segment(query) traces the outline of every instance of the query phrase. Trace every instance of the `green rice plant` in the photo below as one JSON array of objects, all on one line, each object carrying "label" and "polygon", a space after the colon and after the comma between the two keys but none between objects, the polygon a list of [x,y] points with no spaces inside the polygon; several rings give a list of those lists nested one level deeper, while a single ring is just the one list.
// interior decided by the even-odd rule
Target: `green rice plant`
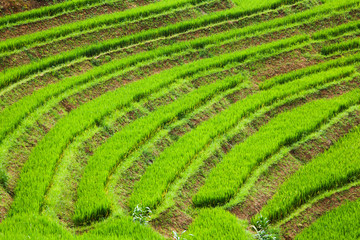
[{"label": "green rice plant", "polygon": [[[189,240],[194,239],[194,240],[213,239],[239,240],[250,239],[249,234],[245,232],[245,228],[241,222],[237,218],[237,217],[226,211],[220,208],[214,208],[212,209],[204,209],[200,210],[199,214],[193,222],[189,227],[188,231],[185,233],[185,237]],[[190,232],[194,236],[188,236]]]},{"label": "green rice plant", "polygon": [[[102,15],[94,18],[65,25],[39,32],[6,40],[0,43],[0,53],[4,54],[5,53],[20,49],[24,47],[29,47],[34,46],[38,43],[48,42],[61,37],[62,38],[71,34],[80,33],[100,26],[101,28],[106,25],[110,25],[135,19],[141,17],[143,18],[155,13],[160,13],[164,11],[182,6],[186,4],[195,4],[204,0],[179,0],[173,1],[167,0],[137,8],[130,9],[125,11],[108,15]],[[170,35],[218,22],[237,18],[264,10],[278,7],[284,4],[280,2],[279,3],[243,10],[236,8],[214,13],[194,20],[185,21],[165,27],[157,29],[153,29],[152,31],[147,31],[148,34],[141,34],[141,40],[149,40],[156,37],[166,37]]]},{"label": "green rice plant", "polygon": [[49,42],[55,39],[87,31],[98,27],[103,28],[108,25],[112,25],[138,19],[147,17],[153,14],[157,14],[189,4],[195,4],[206,0],[166,0],[139,7],[130,9],[120,12],[105,15],[101,15],[97,17],[60,26],[43,31],[13,38],[0,42],[0,52],[2,54],[26,47],[28,48],[37,43]]},{"label": "green rice plant", "polygon": [[[239,8],[244,9],[249,9],[253,8],[254,5],[259,6],[271,5],[286,4],[292,4],[300,1],[298,0],[270,0],[266,1],[258,0],[233,0],[233,1]],[[324,4],[329,4],[336,5],[340,3],[340,2],[345,3],[345,2],[349,2],[351,1],[344,0],[340,1],[336,0],[320,0],[319,2],[323,3]]]},{"label": "green rice plant", "polygon": [[51,218],[47,216],[42,216],[38,214],[21,214],[10,218],[6,218],[0,225],[0,239],[45,239],[47,240],[56,239],[66,240],[75,239],[74,235],[68,231],[56,221]]},{"label": "green rice plant", "polygon": [[305,68],[290,72],[289,73],[274,77],[260,84],[259,88],[263,90],[265,90],[277,85],[278,84],[282,84],[304,76],[316,73],[323,71],[326,71],[333,68],[355,64],[359,62],[360,60],[360,54],[356,54],[346,57],[333,60],[332,60]]},{"label": "green rice plant", "polygon": [[294,238],[297,240],[320,239],[335,240],[354,240],[359,239],[360,235],[360,219],[359,215],[360,211],[360,198],[356,201],[352,202],[348,202],[322,216],[311,225],[298,235]]},{"label": "green rice plant", "polygon": [[360,47],[360,38],[355,38],[357,39],[353,39],[346,41],[338,43],[323,47],[320,52],[324,55],[339,54],[350,50],[359,49]]},{"label": "green rice plant", "polygon": [[130,217],[126,216],[108,219],[100,223],[95,225],[93,229],[81,235],[76,235],[72,230],[68,230],[64,227],[56,220],[48,216],[36,214],[20,214],[15,216],[6,218],[0,225],[0,239],[34,239],[51,240],[55,239],[64,240],[72,240],[76,239],[89,240],[99,239],[112,240],[116,239],[133,240],[141,240],[145,239],[150,240],[157,240],[166,239],[154,231],[149,227],[144,226],[137,222],[133,222]]},{"label": "green rice plant", "polygon": [[76,239],[83,240],[101,240],[105,239],[105,240],[109,239],[113,240],[117,239],[126,240],[162,240],[166,239],[156,232],[150,227],[144,226],[137,222],[133,222],[131,218],[126,216],[111,218],[104,221],[96,225],[95,228],[86,233],[82,235],[77,237]]},{"label": "green rice plant", "polygon": [[359,143],[360,131],[360,127],[357,127],[350,133],[341,139],[327,151],[315,158],[309,163],[301,168],[286,181],[281,185],[279,189],[273,197],[262,210],[261,214],[267,217],[271,220],[277,220],[286,216],[295,209],[320,193],[333,188],[341,186],[360,177],[360,147]]},{"label": "green rice plant", "polygon": [[346,67],[332,70],[326,73],[325,72],[283,85],[249,96],[243,100],[239,101],[224,111],[207,121],[200,124],[197,128],[186,134],[171,146],[165,149],[149,168],[146,171],[139,182],[134,186],[134,190],[129,200],[129,204],[131,209],[140,203],[153,209],[162,201],[164,193],[172,182],[175,180],[178,175],[205,146],[214,138],[220,134],[224,133],[229,129],[234,126],[245,116],[265,105],[268,105],[275,101],[309,88],[351,75],[354,71],[354,67]]},{"label": "green rice plant", "polygon": [[[104,52],[138,43],[140,41],[144,41],[158,32],[165,32],[167,37],[174,33],[181,23],[154,30],[151,30],[118,39],[109,40],[101,43],[79,48],[54,56],[43,59],[37,62],[33,62],[27,65],[6,70],[0,73],[0,89],[4,87],[20,80],[27,76],[52,67],[70,62],[82,57],[91,57]],[[217,43],[230,39],[248,35],[263,31],[266,31],[275,27],[285,26],[302,21],[312,20],[311,17],[320,17],[325,14],[334,10],[346,9],[350,7],[356,7],[360,5],[359,0],[351,0],[344,2],[338,2],[335,6],[327,4],[322,5],[309,10],[282,18],[276,19],[256,25],[239,29],[235,29],[228,32],[216,34],[212,36],[173,45],[173,46],[162,48],[164,55],[171,52],[171,49],[174,52],[183,50],[187,48],[201,48],[209,44]],[[206,20],[201,18],[198,20],[193,21],[202,21],[206,24]],[[182,29],[187,29],[183,27]]]},{"label": "green rice plant", "polygon": [[280,149],[284,145],[290,144],[298,140],[303,136],[315,130],[324,122],[343,109],[352,105],[360,101],[360,89],[357,89],[345,95],[330,100],[324,99],[312,102],[288,112],[282,113],[273,119],[267,124],[259,129],[257,133],[248,138],[242,143],[234,147],[210,173],[203,186],[194,197],[193,201],[196,206],[213,205],[223,204],[232,198],[257,165],[258,165]]},{"label": "green rice plant", "polygon": [[330,28],[323,30],[317,32],[312,35],[312,38],[316,40],[324,39],[328,39],[334,37],[345,34],[346,33],[358,30],[360,27],[360,21],[351,21],[351,22],[337,26],[333,28]]},{"label": "green rice plant", "polygon": [[[222,68],[229,64],[252,61],[332,38],[358,29],[358,24],[354,22],[318,32],[311,36],[303,35],[195,62],[164,71],[106,94],[73,110],[56,124],[34,149],[24,167],[15,191],[14,202],[8,216],[0,226],[0,238],[9,239],[147,239],[165,239],[149,227],[143,226],[148,220],[149,212],[138,206],[157,207],[173,182],[179,175],[215,138],[231,129],[246,116],[257,110],[293,95],[341,79],[353,77],[356,71],[353,65],[359,62],[360,54],[331,61],[274,78],[260,85],[260,91],[237,102],[216,116],[204,122],[182,137],[158,156],[135,187],[128,203],[134,216],[112,217],[83,230],[88,231],[79,237],[48,216],[39,215],[46,207],[44,201],[64,151],[74,139],[85,130],[99,124],[106,116],[165,88],[182,78],[190,81],[199,72],[206,72],[216,68]],[[112,202],[107,197],[107,186],[109,178],[114,171],[124,160],[157,132],[199,106],[219,92],[237,85],[239,80],[236,76],[200,88],[153,112],[132,122],[110,137],[90,158],[80,181],[73,220],[79,224],[108,217],[113,209]],[[350,105],[360,101],[360,90],[357,89],[336,99],[315,101],[289,112],[281,114],[244,142],[236,146],[211,173],[204,186],[193,199],[196,206],[216,205],[230,199],[254,168],[284,145],[289,144],[314,130],[331,117]],[[80,85],[107,79],[135,68],[149,61],[184,51],[190,51],[231,42],[248,36],[291,28],[314,20],[336,15],[349,7],[356,9],[360,6],[360,0],[327,0],[324,4],[307,11],[285,17],[191,41],[180,43],[121,59],[91,70],[83,75],[69,78],[41,89],[11,105],[0,112],[0,143],[10,133],[34,110],[51,99],[74,88],[80,90]],[[123,38],[110,40],[50,57],[22,67],[11,69],[0,73],[0,89],[46,69],[97,55],[101,53],[159,38],[168,37],[180,33],[235,19],[267,9],[274,9],[284,4],[291,4],[299,0],[278,0],[262,1],[234,0],[239,7],[158,29],[154,29]],[[18,41],[14,39],[14,45],[1,43],[7,53],[62,37],[102,28],[101,24],[110,25],[133,20],[180,7],[211,0],[166,0],[141,8],[129,10],[128,18],[120,13],[80,23],[53,30]],[[174,231],[175,239],[248,239],[252,237],[236,217],[220,208],[199,210],[199,215],[190,226],[189,231],[179,235]],[[318,171],[325,180],[314,179],[315,185],[310,186],[300,194],[303,200],[286,200],[280,211],[290,211],[301,201],[306,201],[319,192],[359,178],[358,146],[352,147],[353,142],[347,144],[351,149],[341,153],[348,159],[340,163],[333,159],[314,167],[313,175]],[[301,239],[317,238],[321,236],[341,236],[342,231],[349,231],[359,225],[349,211],[358,212],[358,207],[340,213],[322,221],[316,229]],[[358,39],[329,46],[327,51],[335,53],[358,48]],[[272,239],[272,235],[268,234],[266,222],[256,229],[258,239]],[[99,4],[101,0],[74,0],[79,6],[69,5],[68,10],[80,8],[82,3]],[[31,15],[14,20],[14,24],[33,19]],[[352,221],[347,227],[339,226],[332,218],[345,223]],[[44,12],[39,17],[52,16],[56,13]],[[321,226],[332,228],[326,233],[321,232]],[[318,167],[328,167],[322,173]],[[344,235],[356,240],[356,235]],[[143,9],[144,15],[136,11]],[[220,187],[215,182],[222,182]]]},{"label": "green rice plant", "polygon": [[[96,68],[82,75],[69,78],[55,84],[50,85],[33,93],[34,94],[24,97],[19,101],[5,109],[0,114],[0,141],[19,124],[21,120],[25,117],[37,107],[48,99],[61,93],[68,89],[87,82],[91,81],[95,78],[110,74],[135,64],[140,61],[149,59],[153,56],[164,54],[168,52],[172,52],[174,48],[181,48],[185,45],[178,45],[172,47],[146,52],[106,64],[102,67]],[[233,53],[221,55],[215,58],[202,60],[194,62],[191,66],[199,69],[210,68],[213,66],[223,66],[229,63],[239,61],[243,61],[248,58],[257,54],[265,54],[274,50],[290,47],[308,40],[308,36],[295,36],[295,37],[264,45]]]},{"label": "green rice plant", "polygon": [[253,6],[262,7],[270,5],[277,6],[280,4],[292,4],[297,2],[301,0],[270,0],[266,1],[260,0],[233,0],[233,1],[237,6],[239,8],[245,10],[253,9],[255,7]]},{"label": "green rice plant", "polygon": [[[360,0],[352,0],[348,1],[342,1],[335,4],[324,4],[305,11],[290,15],[282,18],[276,18],[272,20],[262,22],[258,24],[247,26],[243,28],[235,29],[228,31],[224,33],[219,33],[212,36],[201,39],[189,42],[194,42],[195,46],[200,47],[204,47],[204,44],[214,43],[214,39],[218,41],[222,41],[234,38],[237,39],[243,38],[248,35],[261,33],[265,34],[270,32],[272,28],[277,30],[286,29],[299,26],[300,24],[307,23],[319,20],[329,16],[329,11],[331,17],[332,12],[336,13],[338,11],[348,11],[353,8],[355,9],[360,6]],[[341,35],[341,32],[333,36],[335,37]],[[345,33],[346,31],[342,32]]]},{"label": "green rice plant", "polygon": [[[68,62],[74,60],[80,56],[84,57],[90,57],[98,54],[104,51],[108,51],[115,48],[124,47],[129,45],[134,44],[138,41],[146,40],[145,36],[149,35],[149,36],[158,31],[163,30],[169,34],[168,26],[157,30],[152,30],[144,32],[123,38],[106,41],[100,44],[95,44],[84,48],[80,48],[70,51],[36,62],[24,66],[11,69],[3,72],[0,76],[0,87],[6,86],[21,79],[26,76],[56,65]],[[207,44],[217,41],[214,37],[210,38],[204,38],[204,41],[195,40],[190,42],[180,43],[169,47],[161,48],[162,50],[156,51],[163,55],[173,52],[178,52],[185,49],[189,47],[195,47],[200,48]]]},{"label": "green rice plant", "polygon": [[297,36],[292,38],[252,48],[245,51],[231,53],[219,56],[209,59],[200,60],[189,64],[176,67],[125,86],[112,92],[110,92],[70,112],[66,117],[61,119],[36,146],[24,166],[18,183],[16,189],[16,195],[10,212],[12,214],[24,212],[37,212],[41,207],[46,190],[49,185],[59,159],[63,150],[76,135],[98,122],[105,116],[116,109],[121,108],[132,102],[136,101],[167,86],[172,83],[177,79],[194,74],[197,72],[218,67],[223,67],[231,63],[244,61],[252,56],[259,54],[264,54],[292,46],[308,40],[308,36]]},{"label": "green rice plant", "polygon": [[[178,99],[174,102],[164,106],[146,116],[135,121],[125,127],[119,132],[115,134],[96,150],[92,157],[89,159],[78,188],[78,199],[76,205],[74,220],[77,223],[82,223],[108,215],[111,208],[111,201],[107,198],[104,187],[111,172],[121,161],[142,143],[148,139],[156,132],[167,124],[175,119],[185,115],[187,112],[191,111],[201,105],[218,92],[233,87],[239,83],[242,77],[235,76],[200,88]],[[101,165],[97,164],[101,161]]]},{"label": "green rice plant", "polygon": [[15,25],[27,23],[40,20],[47,18],[56,16],[73,11],[79,10],[80,9],[93,7],[108,3],[114,2],[114,0],[72,0],[70,1],[66,1],[61,3],[43,7],[27,11],[9,15],[0,18],[0,27],[7,27]]},{"label": "green rice plant", "polygon": [[163,50],[157,50],[150,52],[146,52],[136,55],[135,55],[105,64],[101,67],[95,68],[81,75],[67,78],[57,83],[49,85],[32,93],[32,94],[24,97],[10,106],[4,109],[0,114],[0,141],[3,140],[7,133],[11,132],[20,122],[25,117],[40,105],[45,103],[49,98],[54,97],[70,89],[94,80],[95,79],[103,79],[99,81],[104,81],[109,79],[115,75],[123,73],[135,65],[141,66],[141,63],[147,60],[163,54],[167,55],[167,50],[172,52],[173,48]]},{"label": "green rice plant", "polygon": [[111,92],[83,105],[59,121],[57,125],[40,141],[31,154],[22,171],[20,179],[16,189],[16,195],[11,213],[31,212],[37,212],[40,210],[45,192],[49,185],[58,160],[63,150],[73,137],[87,128],[95,124],[104,116],[115,109],[124,107],[131,102],[142,98],[173,82],[175,78],[170,74],[176,71],[168,71],[162,73],[163,79],[159,75],[154,75],[148,78],[125,86],[115,91]]},{"label": "green rice plant", "polygon": [[[277,3],[246,10],[242,10],[238,8],[235,8],[215,13],[193,20],[186,21],[158,29],[146,31],[134,36],[139,40],[140,38],[143,41],[158,37],[167,37],[174,34],[205,26],[214,23],[234,19],[254,13],[267,9],[279,7],[287,2],[281,1]],[[0,51],[12,51],[21,48],[25,46],[29,47],[32,42],[39,42],[53,38],[62,37],[69,32],[76,31],[72,25],[71,27],[61,26],[65,29],[59,29],[57,28],[38,33],[4,41],[0,46]],[[347,0],[345,3],[339,4],[342,8],[358,3],[359,0]],[[84,26],[76,27],[79,29],[85,29],[90,27],[90,25],[96,26],[101,23],[90,23],[89,20],[83,23]],[[91,21],[95,21],[102,22],[97,19]],[[73,23],[73,25],[77,24],[80,25],[80,23]],[[106,20],[110,22],[114,20]],[[199,0],[191,0],[194,1],[201,1]],[[104,18],[106,16],[99,16]],[[151,6],[149,5],[144,7]]]}]

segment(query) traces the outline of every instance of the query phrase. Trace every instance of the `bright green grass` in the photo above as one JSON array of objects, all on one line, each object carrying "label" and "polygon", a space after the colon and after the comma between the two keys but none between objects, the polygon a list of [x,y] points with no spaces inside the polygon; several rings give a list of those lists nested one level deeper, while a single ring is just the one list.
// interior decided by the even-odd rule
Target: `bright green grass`
[{"label": "bright green grass", "polygon": [[299,234],[295,239],[298,240],[311,240],[315,239],[338,240],[356,240],[360,239],[360,198],[356,201],[352,202],[348,202],[337,208],[327,213],[316,221],[309,227]]},{"label": "bright green grass", "polygon": [[233,1],[237,6],[239,8],[243,10],[248,10],[256,8],[259,8],[267,6],[277,5],[282,3],[285,4],[291,4],[301,0],[265,0],[267,1],[261,0],[233,0]]},{"label": "bright green grass", "polygon": [[[89,160],[78,188],[78,198],[76,210],[74,218],[75,222],[82,222],[87,220],[96,219],[103,215],[108,215],[111,206],[109,200],[107,199],[104,187],[111,172],[121,161],[124,157],[129,155],[135,149],[145,141],[153,136],[153,134],[173,120],[182,116],[196,108],[205,102],[217,93],[232,87],[242,81],[242,76],[235,76],[200,88],[178,99],[172,103],[161,107],[157,110],[144,117],[138,119],[125,127],[119,132],[115,134],[96,150],[94,154]],[[101,161],[101,165],[97,164]]]},{"label": "bright green grass", "polygon": [[[187,239],[201,240],[210,239],[238,240],[242,240],[251,239],[249,235],[245,230],[245,226],[238,220],[236,216],[222,209],[218,208],[212,209],[205,209],[201,210],[198,216],[190,226],[186,234],[185,234]],[[192,234],[193,236],[188,235]]]},{"label": "bright green grass", "polygon": [[357,127],[350,133],[340,140],[327,151],[311,161],[311,162],[300,169],[285,182],[280,187],[278,191],[262,210],[261,214],[273,220],[282,219],[295,209],[308,201],[320,193],[356,180],[360,177],[360,145],[359,141],[360,137],[360,127]]},{"label": "bright green grass", "polygon": [[[312,102],[288,112],[284,112],[273,119],[267,124],[260,128],[258,132],[247,139],[242,143],[234,147],[224,158],[211,172],[205,182],[205,184],[193,198],[195,204],[199,206],[204,205],[215,205],[225,203],[237,193],[238,189],[248,177],[255,167],[281,148],[281,146],[290,144],[295,141],[299,140],[302,136],[311,132],[324,122],[342,109],[360,101],[360,90],[357,89],[351,92],[330,100],[324,99]],[[284,200],[280,201],[279,200],[274,201],[284,207]],[[290,192],[282,196],[286,199]],[[304,184],[304,180],[298,182]]]},{"label": "bright green grass", "polygon": [[63,240],[68,239],[73,239],[72,233],[68,231],[57,222],[51,218],[46,216],[42,216],[37,214],[20,214],[10,218],[8,218],[0,224],[0,239],[18,240],[23,239],[35,239],[48,240],[59,239]]},{"label": "bright green grass", "polygon": [[275,101],[296,93],[339,78],[347,76],[353,72],[353,67],[346,67],[319,74],[316,77],[312,76],[282,85],[251,95],[244,99],[234,104],[224,111],[209,120],[202,123],[195,129],[186,134],[170,147],[164,150],[161,154],[147,170],[139,182],[135,185],[134,190],[130,198],[130,208],[134,208],[137,204],[141,203],[154,209],[162,200],[164,194],[171,183],[175,180],[178,175],[207,144],[215,137],[225,132],[236,124],[242,118],[252,112]]}]

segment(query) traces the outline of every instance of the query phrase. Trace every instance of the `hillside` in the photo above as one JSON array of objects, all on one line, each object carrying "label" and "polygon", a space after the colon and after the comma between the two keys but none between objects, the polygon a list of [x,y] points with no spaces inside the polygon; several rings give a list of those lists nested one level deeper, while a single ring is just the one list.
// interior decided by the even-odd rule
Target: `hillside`
[{"label": "hillside", "polygon": [[56,1],[1,2],[0,35],[0,239],[215,239],[300,239],[360,239],[360,37],[360,0],[66,0]]}]

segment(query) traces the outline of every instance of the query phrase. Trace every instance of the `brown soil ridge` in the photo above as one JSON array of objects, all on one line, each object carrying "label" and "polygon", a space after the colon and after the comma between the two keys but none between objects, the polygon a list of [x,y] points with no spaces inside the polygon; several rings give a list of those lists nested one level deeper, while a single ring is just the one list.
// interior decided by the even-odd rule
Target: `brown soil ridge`
[{"label": "brown soil ridge", "polygon": [[[158,16],[155,15],[148,19],[139,19],[134,22],[132,22],[118,26],[102,29],[103,28],[98,29],[94,32],[87,33],[81,33],[75,36],[71,36],[64,39],[55,39],[42,45],[32,47],[27,50],[18,52],[1,58],[0,71],[9,68],[31,63],[33,61],[41,59],[62,53],[62,52],[74,50],[75,48],[98,43],[117,38],[121,38],[145,31],[162,27],[198,17],[202,14],[215,12],[227,9],[227,7],[220,3],[208,6],[195,6],[185,10],[181,9],[174,13],[169,13]],[[206,11],[206,7],[211,8]]]},{"label": "brown soil ridge", "polygon": [[[36,0],[0,0],[0,17],[7,15],[13,14],[30,10],[46,6],[51,5],[52,1]],[[57,4],[63,1],[65,0],[57,0]]]},{"label": "brown soil ridge", "polygon": [[[41,88],[50,83],[55,83],[66,77],[75,76],[86,72],[93,68],[92,64],[93,60],[100,65],[106,63],[115,58],[121,58],[127,55],[131,55],[151,49],[155,49],[160,45],[172,43],[168,40],[160,40],[155,42],[150,42],[132,47],[123,49],[97,57],[92,60],[88,60],[66,66],[65,66],[56,72],[52,72],[40,75],[26,84],[22,84],[1,96],[0,97],[1,103],[0,110],[6,107],[7,105],[12,104],[22,96],[31,94],[32,92]],[[255,46],[264,43],[269,42],[269,39],[265,39],[265,37],[251,37],[245,40],[241,40],[235,44],[225,45],[219,50],[213,48],[209,49],[207,55],[224,53],[228,49],[236,46],[238,50],[243,50],[250,46]],[[246,21],[236,23],[232,21],[230,25],[233,28],[239,24],[242,25],[247,25],[258,22],[261,19],[267,19],[267,17],[274,18],[276,17],[275,13],[271,12],[246,18]],[[297,32],[285,33],[280,32],[274,33],[277,37],[276,38],[272,37],[271,39],[276,40],[283,38],[282,37],[294,35]],[[198,30],[198,31],[186,33],[181,35],[182,36],[186,35],[188,39],[194,39],[198,32],[202,32],[202,30]],[[224,23],[222,27],[213,27],[218,31],[226,31],[227,29],[226,25],[230,23]],[[316,62],[308,59],[305,61],[301,61],[308,64],[303,66],[315,64]],[[173,36],[172,40],[181,41],[187,40]],[[213,31],[209,32],[208,28],[205,35],[210,35]]]},{"label": "brown soil ridge", "polygon": [[11,38],[19,37],[20,36],[46,30],[55,27],[62,25],[67,24],[78,21],[89,19],[89,15],[92,19],[94,17],[126,10],[133,7],[137,7],[141,6],[145,2],[142,0],[136,0],[131,4],[125,2],[119,1],[111,4],[107,3],[101,5],[74,11],[75,12],[66,13],[49,19],[41,20],[24,24],[14,26],[10,28],[5,28],[0,30],[0,40],[2,41]]}]

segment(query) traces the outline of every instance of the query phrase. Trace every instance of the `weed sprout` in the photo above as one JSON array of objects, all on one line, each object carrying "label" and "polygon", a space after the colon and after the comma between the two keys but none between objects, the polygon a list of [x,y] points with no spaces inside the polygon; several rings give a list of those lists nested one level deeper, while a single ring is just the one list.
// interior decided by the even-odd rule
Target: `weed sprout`
[{"label": "weed sprout", "polygon": [[256,233],[255,235],[255,239],[260,240],[277,240],[277,237],[273,235],[273,234],[269,232],[269,220],[261,215],[258,221],[256,222],[256,226],[252,226]]},{"label": "weed sprout", "polygon": [[145,208],[139,205],[137,205],[134,209],[132,214],[133,220],[134,222],[138,222],[143,225],[147,225],[151,218],[150,214],[152,213],[151,209],[149,207],[145,207]]},{"label": "weed sprout", "polygon": [[[175,231],[173,231],[173,235],[174,233],[173,238],[175,240],[188,240],[184,237],[183,236],[183,235],[186,231],[187,230],[183,231],[179,236],[178,233]],[[191,234],[189,234],[189,236],[194,236]]]}]

